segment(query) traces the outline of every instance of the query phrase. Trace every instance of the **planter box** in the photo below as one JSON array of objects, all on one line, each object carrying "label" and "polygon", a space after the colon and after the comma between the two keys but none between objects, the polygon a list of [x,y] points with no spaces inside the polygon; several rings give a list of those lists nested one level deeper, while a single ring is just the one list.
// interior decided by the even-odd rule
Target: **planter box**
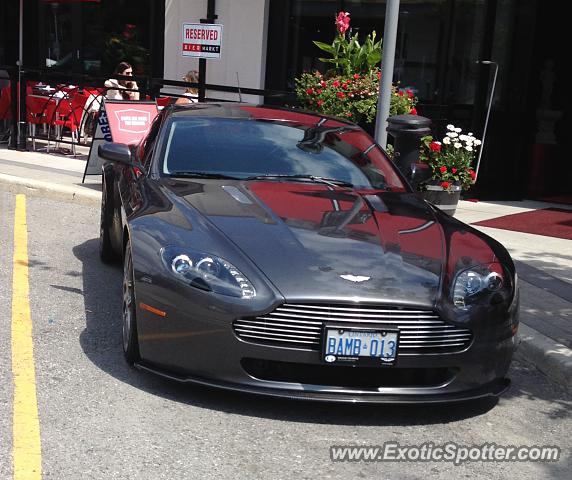
[{"label": "planter box", "polygon": [[429,202],[446,213],[452,216],[455,212],[461,195],[461,186],[452,186],[453,192],[451,193],[445,190],[440,185],[427,185],[425,190],[421,192],[422,196]]}]

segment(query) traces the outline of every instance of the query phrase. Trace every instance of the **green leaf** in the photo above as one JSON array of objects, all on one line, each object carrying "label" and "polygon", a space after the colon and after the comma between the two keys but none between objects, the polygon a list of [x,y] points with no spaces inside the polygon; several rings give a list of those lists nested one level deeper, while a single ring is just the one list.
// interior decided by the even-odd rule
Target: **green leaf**
[{"label": "green leaf", "polygon": [[373,51],[367,55],[367,62],[369,67],[371,68],[375,66],[380,64],[381,60],[381,51]]},{"label": "green leaf", "polygon": [[313,42],[316,46],[322,50],[327,52],[331,54],[334,54],[335,52],[335,47],[332,45],[327,44],[322,42],[317,41],[313,41]]},{"label": "green leaf", "polygon": [[341,61],[339,59],[335,59],[319,58],[320,61],[326,63],[333,63],[337,64]]}]

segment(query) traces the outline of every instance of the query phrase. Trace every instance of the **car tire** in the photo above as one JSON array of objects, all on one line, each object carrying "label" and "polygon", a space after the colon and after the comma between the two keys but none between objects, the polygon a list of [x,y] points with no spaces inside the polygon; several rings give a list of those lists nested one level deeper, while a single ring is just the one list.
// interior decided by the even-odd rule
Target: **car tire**
[{"label": "car tire", "polygon": [[122,342],[124,355],[127,362],[132,365],[140,360],[138,337],[137,328],[135,291],[133,265],[131,247],[129,242],[127,242],[124,257],[123,294],[122,317]]},{"label": "car tire", "polygon": [[107,183],[104,177],[102,188],[100,226],[99,249],[99,256],[103,263],[113,263],[117,262],[119,258],[112,245],[110,234],[110,225],[113,219],[113,214],[108,201],[108,192]]}]

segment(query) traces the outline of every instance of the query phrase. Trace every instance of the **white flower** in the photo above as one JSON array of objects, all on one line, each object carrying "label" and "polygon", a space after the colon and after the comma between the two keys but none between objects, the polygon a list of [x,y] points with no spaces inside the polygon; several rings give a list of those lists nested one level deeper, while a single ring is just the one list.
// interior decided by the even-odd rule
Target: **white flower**
[{"label": "white flower", "polygon": [[467,141],[468,139],[469,138],[465,135],[460,135],[459,138],[461,141]]},{"label": "white flower", "polygon": [[473,137],[473,133],[471,132],[469,132],[468,135],[469,136]]},{"label": "white flower", "polygon": [[474,150],[473,149],[472,146],[468,145],[465,147],[466,150],[470,152]]},{"label": "white flower", "polygon": [[454,131],[458,133],[459,133],[463,130],[460,128],[455,128]]},{"label": "white flower", "polygon": [[449,137],[454,138],[458,136],[458,134],[454,132],[448,132],[446,135]]},{"label": "white flower", "polygon": [[454,125],[450,124],[448,124],[446,128],[448,129],[446,130],[455,130],[455,129]]},{"label": "white flower", "polygon": [[458,142],[456,142],[455,144],[454,142],[454,147],[457,149],[462,148],[462,144]]},{"label": "white flower", "polygon": [[443,138],[443,144],[448,145],[451,143],[451,139],[447,136]]},{"label": "white flower", "polygon": [[478,146],[481,145],[481,141],[480,140],[476,140],[475,139],[474,144]]}]

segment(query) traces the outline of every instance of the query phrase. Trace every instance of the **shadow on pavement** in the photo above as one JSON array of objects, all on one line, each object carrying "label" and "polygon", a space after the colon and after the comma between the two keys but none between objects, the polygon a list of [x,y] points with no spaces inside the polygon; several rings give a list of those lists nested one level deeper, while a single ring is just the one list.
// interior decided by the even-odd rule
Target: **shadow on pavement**
[{"label": "shadow on pavement", "polygon": [[[497,405],[497,399],[444,405],[413,406],[405,405],[354,405],[274,399],[173,382],[130,368],[123,359],[121,343],[121,294],[122,270],[120,266],[109,266],[101,263],[98,254],[98,239],[92,239],[74,248],[73,253],[82,262],[83,287],[86,316],[86,326],[80,337],[80,343],[85,354],[95,365],[115,378],[151,394],[199,408],[213,409],[234,414],[272,419],[323,424],[356,425],[426,425],[453,422],[485,414]],[[502,401],[510,401],[511,397],[523,396],[534,399],[542,399],[561,404],[561,408],[555,414],[559,419],[571,415],[566,410],[565,400],[547,393],[552,391],[529,379],[531,372],[520,365],[513,369],[513,386],[509,393]],[[537,372],[533,372],[540,383],[544,378]]]}]

